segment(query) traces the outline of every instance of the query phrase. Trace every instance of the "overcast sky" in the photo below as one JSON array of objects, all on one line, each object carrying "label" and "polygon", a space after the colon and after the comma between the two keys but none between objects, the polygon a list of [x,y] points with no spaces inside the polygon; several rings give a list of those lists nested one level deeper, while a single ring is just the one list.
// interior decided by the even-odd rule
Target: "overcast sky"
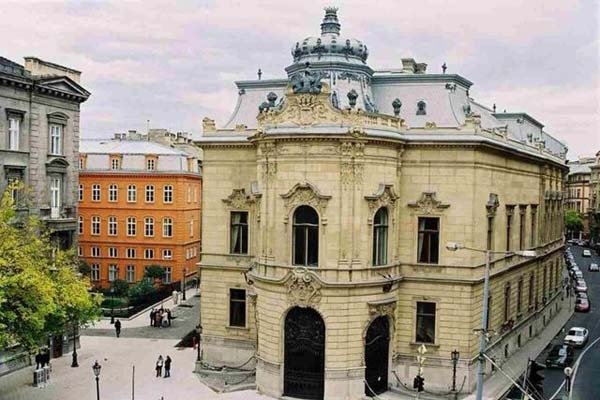
[{"label": "overcast sky", "polygon": [[363,41],[370,49],[369,64],[374,69],[401,66],[401,58],[412,57],[429,65],[428,71],[438,73],[443,62],[448,64],[448,73],[458,73],[475,83],[470,92],[477,101],[490,106],[496,102],[499,111],[524,111],[545,124],[545,130],[567,143],[570,157],[593,154],[600,149],[599,4],[596,0],[570,0],[340,1],[180,1],[175,2],[135,1],[11,2],[0,0],[2,12],[0,55],[22,64],[24,56],[34,56],[83,71],[82,83],[93,95],[82,107],[82,137],[104,137],[129,129],[146,130],[147,119],[152,127],[200,134],[202,117],[209,116],[222,125],[234,109],[237,93],[233,80],[254,79],[258,68],[263,70],[263,79],[284,77],[284,68],[292,62],[290,51],[293,44],[307,36],[318,35],[324,6],[337,5],[343,34]]}]

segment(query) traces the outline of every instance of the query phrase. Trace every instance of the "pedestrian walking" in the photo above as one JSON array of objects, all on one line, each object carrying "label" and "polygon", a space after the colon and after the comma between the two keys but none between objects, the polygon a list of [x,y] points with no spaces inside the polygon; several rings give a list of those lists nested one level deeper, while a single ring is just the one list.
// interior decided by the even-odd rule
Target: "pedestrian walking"
[{"label": "pedestrian walking", "polygon": [[115,329],[117,338],[121,337],[120,336],[121,330],[121,323],[119,319],[117,319],[114,324]]},{"label": "pedestrian walking", "polygon": [[167,313],[168,326],[170,327],[171,326],[172,314],[170,309],[167,309],[166,313]]},{"label": "pedestrian walking", "polygon": [[155,315],[155,327],[156,327],[160,328],[162,324],[162,315],[161,311],[157,311]]},{"label": "pedestrian walking", "polygon": [[159,355],[158,359],[157,360],[155,370],[156,368],[156,377],[160,377],[162,376],[163,360],[162,355]]},{"label": "pedestrian walking", "polygon": [[155,309],[152,309],[150,313],[150,326],[154,326],[155,320],[155,316],[156,312]]},{"label": "pedestrian walking", "polygon": [[170,356],[167,355],[166,360],[165,358],[164,365],[165,371],[164,378],[166,378],[170,377],[171,361],[172,361],[170,357]]}]

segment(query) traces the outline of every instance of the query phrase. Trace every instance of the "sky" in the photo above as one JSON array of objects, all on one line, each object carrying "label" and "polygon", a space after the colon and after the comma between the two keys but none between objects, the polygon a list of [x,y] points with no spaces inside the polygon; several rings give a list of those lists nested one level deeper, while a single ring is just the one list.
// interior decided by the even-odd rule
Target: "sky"
[{"label": "sky", "polygon": [[402,58],[411,57],[428,64],[428,71],[438,73],[445,61],[450,73],[457,73],[475,83],[469,93],[477,101],[490,107],[495,102],[499,111],[526,112],[545,125],[545,130],[567,144],[569,159],[596,153],[600,148],[600,5],[598,0],[459,0],[383,1],[373,0],[231,1],[45,1],[41,2],[0,0],[3,17],[0,26],[0,55],[20,63],[25,56],[33,56],[82,71],[82,85],[93,94],[82,107],[81,126],[83,138],[105,137],[132,129],[145,132],[148,127],[191,132],[198,137],[204,116],[215,119],[218,126],[225,123],[235,106],[237,94],[234,80],[255,79],[258,68],[263,70],[263,79],[286,77],[284,68],[292,63],[291,46],[307,36],[318,36],[325,6],[337,6],[343,34],[360,40],[369,47],[368,64],[374,69],[399,68]]}]

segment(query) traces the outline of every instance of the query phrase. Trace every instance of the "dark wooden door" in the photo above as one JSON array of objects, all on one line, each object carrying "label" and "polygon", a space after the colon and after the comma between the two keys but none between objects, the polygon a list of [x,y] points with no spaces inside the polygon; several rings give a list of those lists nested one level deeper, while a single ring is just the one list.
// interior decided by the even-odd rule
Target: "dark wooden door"
[{"label": "dark wooden door", "polygon": [[366,364],[365,377],[366,382],[365,389],[365,394],[371,397],[386,391],[388,388],[389,343],[390,339],[388,318],[384,316],[380,316],[372,322],[367,331],[365,346],[365,366]]},{"label": "dark wooden door", "polygon": [[297,398],[321,400],[324,395],[325,327],[324,322],[319,314],[311,308],[305,308],[295,307],[288,312],[285,321],[284,364],[284,395]]}]

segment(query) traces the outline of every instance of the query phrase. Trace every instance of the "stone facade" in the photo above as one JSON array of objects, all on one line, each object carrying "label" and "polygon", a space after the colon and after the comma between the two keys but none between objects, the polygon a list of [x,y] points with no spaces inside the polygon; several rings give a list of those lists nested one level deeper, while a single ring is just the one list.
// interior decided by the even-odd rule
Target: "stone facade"
[{"label": "stone facade", "polygon": [[598,248],[600,248],[600,151],[595,154],[595,163],[590,168],[591,172],[590,177],[590,198],[589,217],[588,215],[590,226],[590,241]]},{"label": "stone facade", "polygon": [[[510,128],[502,124],[492,127],[481,121],[499,121],[490,110],[470,102],[463,121],[451,124],[432,97],[468,92],[469,82],[460,76],[425,75],[423,64],[395,76],[378,77],[357,61],[330,51],[323,66],[309,48],[313,63],[304,70],[302,78],[292,77],[279,103],[269,94],[253,124],[245,116],[250,88],[280,89],[281,81],[239,83],[241,99],[229,124],[237,128],[216,129],[212,120],[204,119],[204,137],[196,143],[204,150],[203,250],[200,264],[201,288],[202,361],[199,365],[255,368],[257,389],[273,397],[287,396],[338,399],[360,399],[374,386],[377,393],[401,382],[409,386],[419,369],[416,350],[424,343],[428,351],[423,372],[428,390],[448,391],[452,381],[451,351],[459,349],[458,382],[465,381],[463,393],[474,389],[479,338],[472,332],[481,326],[484,257],[478,252],[449,252],[444,247],[453,240],[471,248],[497,250],[492,266],[488,354],[502,364],[528,340],[540,332],[556,312],[562,291],[562,200],[565,148],[549,149],[552,138],[537,125],[535,136],[547,138],[548,147],[539,141],[522,142],[512,139]],[[340,108],[333,95],[341,86],[339,79],[355,82],[335,68],[364,72],[363,84],[372,85],[357,103]],[[373,351],[370,328],[387,320],[389,342]],[[309,355],[312,368],[304,378],[295,368],[294,354]],[[291,75],[302,69],[304,53],[298,49],[288,70]],[[328,9],[322,27],[326,39],[331,33],[332,10]],[[512,254],[513,250],[536,249],[535,259]],[[393,97],[421,99],[412,106]],[[422,102],[432,105],[424,121]],[[506,120],[531,117],[521,114],[503,116]],[[373,356],[388,361],[384,366],[372,363]],[[317,216],[316,223],[302,216],[304,212]],[[240,229],[240,214],[247,223]],[[238,246],[241,237],[248,247]],[[366,49],[359,58],[366,61]]]},{"label": "stone facade", "polygon": [[566,195],[565,202],[565,208],[568,210],[574,210],[581,214],[583,221],[583,228],[581,232],[570,232],[569,238],[582,239],[590,239],[590,224],[592,200],[593,193],[592,186],[592,168],[596,161],[595,157],[580,157],[578,160],[568,162],[569,169],[569,173],[567,177],[565,191]]}]

